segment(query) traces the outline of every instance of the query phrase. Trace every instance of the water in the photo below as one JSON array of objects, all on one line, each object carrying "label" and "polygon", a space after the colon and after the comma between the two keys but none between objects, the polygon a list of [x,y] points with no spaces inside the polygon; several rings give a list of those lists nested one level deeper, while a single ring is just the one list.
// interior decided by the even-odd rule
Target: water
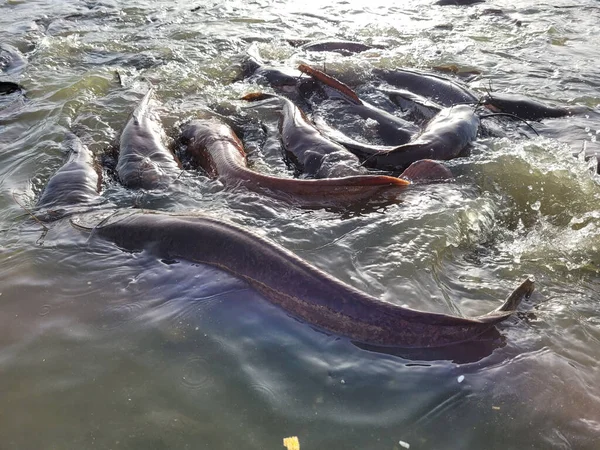
[{"label": "water", "polygon": [[[450,64],[483,72],[471,87],[521,93],[562,104],[599,105],[599,6],[594,0],[539,2],[494,1],[467,8],[433,7],[423,0],[393,4],[381,1],[288,2],[42,1],[11,0],[0,5],[0,41],[20,48],[30,62],[21,72],[6,77],[24,85],[28,100],[5,96],[0,106],[0,431],[3,448],[278,449],[284,437],[298,435],[302,449],[401,449],[400,440],[415,449],[595,449],[600,447],[600,321],[598,317],[600,249],[599,180],[588,163],[570,155],[584,145],[594,147],[600,124],[597,114],[544,121],[534,125],[542,136],[525,139],[482,138],[469,157],[451,162],[456,179],[449,184],[417,188],[400,204],[353,213],[296,210],[250,193],[228,191],[198,173],[186,173],[170,193],[134,194],[107,181],[104,195],[120,206],[208,213],[233,221],[277,242],[339,278],[385,300],[426,310],[476,315],[492,310],[526,275],[536,277],[537,291],[513,319],[499,327],[503,339],[464,346],[454,353],[378,352],[321,332],[288,316],[237,280],[215,269],[183,263],[168,265],[147,254],[126,254],[110,245],[92,241],[61,221],[44,234],[12,199],[31,207],[64,157],[61,142],[67,129],[75,130],[97,154],[110,147],[150,82],[156,87],[159,112],[167,131],[207,106],[244,115],[237,97],[258,87],[231,81],[241,54],[255,40],[265,58],[322,64],[360,80],[370,67],[428,67]],[[326,37],[354,39],[391,48],[349,57],[297,53],[284,39]],[[279,174],[284,169],[271,136],[265,148],[251,156],[256,165]],[[124,88],[117,85],[115,70],[123,76]]]}]

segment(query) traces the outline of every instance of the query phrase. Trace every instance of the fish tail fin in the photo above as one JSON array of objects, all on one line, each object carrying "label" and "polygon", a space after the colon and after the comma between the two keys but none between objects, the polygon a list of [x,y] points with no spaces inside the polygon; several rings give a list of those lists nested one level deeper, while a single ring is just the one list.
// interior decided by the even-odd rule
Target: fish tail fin
[{"label": "fish tail fin", "polygon": [[528,278],[508,296],[504,303],[494,311],[499,312],[511,312],[515,311],[523,299],[524,298],[529,298],[534,290],[534,281]]},{"label": "fish tail fin", "polygon": [[534,290],[534,281],[528,278],[510,294],[502,305],[494,310],[484,315],[474,318],[475,319],[483,323],[495,324],[504,320],[514,313],[524,298],[529,298]]},{"label": "fish tail fin", "polygon": [[363,104],[356,93],[347,85],[324,72],[304,64],[299,64],[298,70],[310,76],[324,84],[336,90],[341,93],[354,103],[361,105]]},{"label": "fish tail fin", "polygon": [[259,92],[252,92],[254,93],[249,93],[240,98],[243,100],[252,102],[275,98],[280,98],[278,95],[274,94]]}]

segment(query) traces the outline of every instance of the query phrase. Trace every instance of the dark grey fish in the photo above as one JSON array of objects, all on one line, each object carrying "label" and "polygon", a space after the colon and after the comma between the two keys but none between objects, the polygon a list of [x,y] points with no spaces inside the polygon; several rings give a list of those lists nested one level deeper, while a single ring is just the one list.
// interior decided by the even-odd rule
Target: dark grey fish
[{"label": "dark grey fish", "polygon": [[93,235],[110,241],[126,251],[148,250],[160,258],[172,260],[180,259],[195,263],[213,265],[243,280],[273,303],[295,316],[317,327],[354,340],[370,344],[411,348],[427,348],[444,346],[472,340],[512,315],[523,298],[530,295],[534,286],[532,281],[526,280],[496,309],[485,315],[469,318],[419,311],[384,302],[340,281],[306,262],[291,252],[270,241],[237,226],[208,217],[192,217],[144,213],[115,218],[93,229]]},{"label": "dark grey fish", "polygon": [[121,134],[118,160],[116,169],[119,179],[124,186],[131,188],[153,189],[166,187],[180,175],[181,165],[170,150],[165,146],[165,135],[159,120],[151,113],[149,103],[153,92],[151,88],[133,112]]},{"label": "dark grey fish", "polygon": [[336,115],[344,117],[350,116],[359,117],[366,120],[369,119],[376,122],[381,139],[385,142],[392,145],[400,145],[408,142],[421,130],[418,126],[400,117],[396,116],[361,99],[358,96],[351,88],[335,78],[319,70],[304,64],[300,64],[299,70],[309,75],[322,85],[322,93],[330,100],[332,104],[326,106],[335,108]]},{"label": "dark grey fish", "polygon": [[45,220],[51,220],[59,218],[76,208],[83,206],[101,203],[100,189],[102,178],[100,168],[92,152],[81,141],[75,134],[69,133],[66,138],[64,144],[68,146],[69,154],[67,161],[49,180],[36,206],[38,210],[47,209]]},{"label": "dark grey fish", "polygon": [[450,79],[434,74],[405,69],[396,69],[395,70],[374,68],[372,72],[374,76],[389,84],[398,88],[407,90],[420,96],[432,99],[441,105],[446,107],[458,104],[476,104],[478,101],[478,97],[466,87]]},{"label": "dark grey fish", "polygon": [[481,103],[494,111],[500,111],[504,113],[512,114],[526,120],[540,120],[546,118],[556,118],[568,116],[575,114],[581,114],[590,110],[583,106],[554,106],[519,94],[499,93],[493,93],[489,93],[482,98]]},{"label": "dark grey fish", "polygon": [[460,155],[476,138],[479,130],[480,122],[479,118],[475,113],[474,108],[468,105],[458,105],[443,110],[429,122],[427,126],[421,134],[409,143],[394,147],[363,145],[355,142],[345,143],[346,147],[360,158],[366,166],[379,169],[396,171],[404,169],[416,161],[424,159],[443,160],[450,160]]},{"label": "dark grey fish", "polygon": [[316,52],[333,52],[345,55],[353,55],[351,54],[359,53],[376,48],[382,48],[376,46],[368,45],[360,42],[343,40],[331,40],[328,39],[324,40],[309,42],[299,47],[302,50]]},{"label": "dark grey fish", "polygon": [[348,151],[342,146],[324,136],[318,131],[301,110],[297,107],[289,99],[271,94],[258,93],[245,96],[245,100],[254,101],[277,97],[282,104],[282,110],[279,122],[280,137],[284,148],[290,160],[295,164],[299,171],[316,178],[334,178],[368,174],[367,168],[362,167],[357,157]]},{"label": "dark grey fish", "polygon": [[435,3],[436,5],[445,6],[449,5],[460,6],[467,6],[479,3],[482,3],[486,0],[437,0]]}]

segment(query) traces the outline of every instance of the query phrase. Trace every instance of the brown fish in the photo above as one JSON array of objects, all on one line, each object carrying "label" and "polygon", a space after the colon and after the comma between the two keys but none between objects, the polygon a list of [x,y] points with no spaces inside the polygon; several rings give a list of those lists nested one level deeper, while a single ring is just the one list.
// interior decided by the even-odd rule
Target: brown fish
[{"label": "brown fish", "polygon": [[256,191],[290,203],[308,207],[342,206],[372,198],[393,198],[403,191],[411,182],[399,178],[380,175],[360,175],[336,178],[316,179],[303,179],[281,178],[257,173],[247,167],[246,156],[241,142],[230,127],[216,118],[192,120],[182,127],[182,142],[186,147],[186,151],[195,163],[203,168],[210,177],[218,179],[226,186],[242,186],[250,190]]}]

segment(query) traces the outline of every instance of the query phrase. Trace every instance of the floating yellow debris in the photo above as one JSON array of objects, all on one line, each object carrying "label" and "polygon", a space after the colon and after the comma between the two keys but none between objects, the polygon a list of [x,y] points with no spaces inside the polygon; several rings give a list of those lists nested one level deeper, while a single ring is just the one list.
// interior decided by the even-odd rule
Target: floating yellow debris
[{"label": "floating yellow debris", "polygon": [[492,406],[492,409],[496,410],[500,410],[501,408],[498,406]]},{"label": "floating yellow debris", "polygon": [[300,446],[298,438],[295,436],[291,437],[285,438],[283,440],[283,444],[287,449],[288,450],[300,450]]}]

